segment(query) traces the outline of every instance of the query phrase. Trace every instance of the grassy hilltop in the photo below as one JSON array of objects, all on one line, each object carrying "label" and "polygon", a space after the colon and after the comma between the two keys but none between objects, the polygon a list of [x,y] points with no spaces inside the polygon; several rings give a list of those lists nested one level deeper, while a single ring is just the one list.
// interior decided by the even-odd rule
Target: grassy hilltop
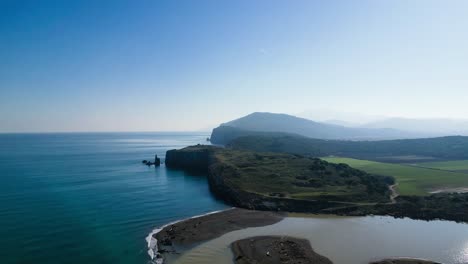
[{"label": "grassy hilltop", "polygon": [[291,135],[280,135],[270,136],[264,135],[262,136],[249,136],[238,138],[230,142],[228,146],[235,149],[246,149],[261,152],[293,153],[315,157],[326,157],[325,160],[334,163],[345,163],[354,168],[362,170],[372,174],[391,176],[395,178],[398,184],[397,191],[402,195],[429,195],[432,191],[447,190],[453,190],[468,187],[468,161],[464,160],[468,158],[468,137],[454,137],[422,139],[375,141],[343,141],[314,139]]},{"label": "grassy hilltop", "polygon": [[315,158],[309,158],[296,155],[273,153],[258,153],[250,151],[220,149],[215,152],[216,158],[223,168],[223,176],[227,177],[230,185],[245,191],[266,196],[308,200],[326,200],[356,202],[388,202],[390,194],[388,186],[394,183],[391,177],[378,176],[367,173],[344,164],[334,164]]},{"label": "grassy hilltop", "polygon": [[[320,159],[282,153],[266,153],[198,145],[176,150],[168,151],[166,157],[166,166],[200,171],[205,169],[212,177],[212,182],[220,183],[218,185],[237,192],[242,192],[270,199],[289,199],[309,201],[313,200],[368,203],[389,202],[390,193],[389,186],[394,183],[393,177],[373,175],[351,167],[345,164],[334,164]],[[240,196],[237,193],[233,196]]]}]

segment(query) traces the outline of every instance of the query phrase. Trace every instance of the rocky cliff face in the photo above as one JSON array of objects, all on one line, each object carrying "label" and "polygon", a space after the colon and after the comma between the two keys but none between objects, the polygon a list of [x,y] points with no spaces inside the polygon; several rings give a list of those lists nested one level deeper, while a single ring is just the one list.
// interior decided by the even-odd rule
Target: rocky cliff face
[{"label": "rocky cliff face", "polygon": [[229,183],[229,179],[232,175],[228,176],[226,170],[227,165],[220,163],[215,163],[210,166],[208,174],[208,180],[210,187],[210,189],[216,196],[232,206],[253,210],[274,211],[281,211],[305,213],[317,213],[327,209],[340,207],[341,208],[350,206],[339,202],[319,201],[309,201],[286,198],[275,197],[271,197],[245,191],[235,187]]},{"label": "rocky cliff face", "polygon": [[231,178],[236,177],[236,169],[228,164],[221,161],[216,155],[216,151],[223,151],[222,148],[210,146],[193,146],[179,150],[169,150],[166,154],[166,164],[168,167],[181,169],[191,171],[206,172],[210,189],[216,196],[231,205],[238,207],[255,210],[280,211],[305,212],[318,212],[324,209],[340,206],[343,207],[342,203],[323,201],[308,201],[275,197],[270,197],[246,191],[238,188],[229,182]]},{"label": "rocky cliff face", "polygon": [[209,167],[211,158],[214,151],[214,147],[199,145],[201,146],[194,146],[179,150],[170,150],[166,152],[166,166],[172,168],[178,168],[191,171],[207,172]]}]

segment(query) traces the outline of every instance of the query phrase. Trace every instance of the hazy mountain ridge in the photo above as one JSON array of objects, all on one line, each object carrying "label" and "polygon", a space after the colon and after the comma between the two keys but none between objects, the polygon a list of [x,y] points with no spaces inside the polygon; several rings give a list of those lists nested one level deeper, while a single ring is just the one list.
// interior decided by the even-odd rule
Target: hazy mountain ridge
[{"label": "hazy mountain ridge", "polygon": [[349,112],[336,111],[328,109],[318,109],[314,110],[309,110],[296,114],[300,117],[324,123],[356,128],[378,128],[376,129],[386,128],[399,130],[416,133],[420,133],[432,137],[450,136],[461,135],[468,136],[468,119],[456,118],[446,118],[442,117],[438,118],[433,117],[419,118],[413,117],[387,116]]},{"label": "hazy mountain ridge", "polygon": [[285,114],[281,114],[258,112],[251,114],[229,122],[221,124],[219,127],[214,129],[211,138],[213,143],[218,144],[225,144],[237,137],[262,133],[281,133],[294,134],[311,138],[324,139],[355,140],[375,140],[392,139],[413,138],[424,137],[424,134],[420,134],[392,129],[382,128],[384,129],[347,127],[343,126],[318,122]]},{"label": "hazy mountain ridge", "polygon": [[372,122],[362,125],[359,127],[372,128],[383,128],[404,129],[408,131],[419,132],[431,133],[443,135],[468,135],[468,120],[461,120],[441,118],[420,119],[414,118],[405,118],[395,117],[393,118],[389,118]]}]

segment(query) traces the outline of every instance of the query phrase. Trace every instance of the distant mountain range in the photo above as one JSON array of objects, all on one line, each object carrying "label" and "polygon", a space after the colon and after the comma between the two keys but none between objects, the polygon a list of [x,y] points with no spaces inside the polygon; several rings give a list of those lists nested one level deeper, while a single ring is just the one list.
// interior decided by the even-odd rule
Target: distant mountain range
[{"label": "distant mountain range", "polygon": [[413,118],[380,116],[376,115],[336,111],[323,109],[317,109],[315,110],[311,110],[300,113],[297,115],[300,117],[325,123],[357,128],[386,128],[418,133],[428,134],[434,136],[440,136],[461,135],[468,136],[468,119],[440,118]]},{"label": "distant mountain range", "polygon": [[405,129],[403,130],[419,133],[431,133],[441,135],[468,135],[468,120],[442,119],[443,118],[435,119],[428,119],[394,118],[389,118],[372,122],[359,126],[359,127],[370,128],[382,128]]},{"label": "distant mountain range", "polygon": [[389,128],[351,127],[314,121],[285,114],[280,114],[260,112],[256,112],[244,117],[225,123],[214,129],[211,138],[212,143],[217,144],[226,144],[237,137],[249,135],[257,135],[263,133],[282,134],[280,133],[300,135],[311,138],[322,139],[357,140],[372,140],[395,139],[428,137],[433,136],[429,133],[417,132],[419,133]]}]

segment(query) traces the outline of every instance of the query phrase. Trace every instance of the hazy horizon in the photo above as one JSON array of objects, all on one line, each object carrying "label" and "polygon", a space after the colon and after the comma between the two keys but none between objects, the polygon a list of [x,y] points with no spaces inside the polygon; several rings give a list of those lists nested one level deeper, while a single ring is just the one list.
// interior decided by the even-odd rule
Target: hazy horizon
[{"label": "hazy horizon", "polygon": [[63,132],[208,131],[219,124],[256,112],[284,113],[303,117],[307,112],[316,111],[314,119],[325,122],[327,113],[352,113],[340,121],[350,122],[354,119],[384,117],[465,119],[468,113],[465,100],[468,96],[468,33],[467,1],[358,1],[305,1],[239,1],[231,2],[203,1],[190,2],[156,1],[76,1],[1,1],[0,9],[0,132]]},{"label": "hazy horizon", "polygon": [[[406,117],[386,116],[376,116],[359,113],[349,113],[345,112],[331,111],[327,114],[325,109],[317,109],[294,113],[263,112],[265,113],[284,114],[323,123],[339,125],[347,127],[359,127],[374,123],[396,119],[408,120],[429,121],[438,122],[436,121],[449,122],[461,122],[466,123],[466,127],[460,127],[461,130],[467,128],[466,132],[468,133],[468,119],[457,119],[437,117],[431,118]],[[177,130],[173,129],[161,130],[83,130],[53,130],[31,131],[0,131],[0,134],[12,134],[17,133],[21,134],[36,133],[98,133],[117,133],[134,132],[149,133],[156,132],[167,133],[172,132],[176,133],[191,132],[197,133],[210,132],[215,128],[222,124],[248,115],[254,113],[254,112],[239,116],[233,118],[220,121],[220,122],[206,127],[190,129],[183,129]]]}]

